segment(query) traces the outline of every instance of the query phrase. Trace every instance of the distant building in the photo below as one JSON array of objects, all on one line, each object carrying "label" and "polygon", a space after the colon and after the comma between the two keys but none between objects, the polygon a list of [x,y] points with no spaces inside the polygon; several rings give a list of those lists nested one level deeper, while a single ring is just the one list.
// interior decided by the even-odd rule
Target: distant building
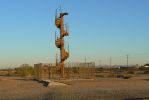
[{"label": "distant building", "polygon": [[145,68],[149,68],[149,64],[145,64],[144,66]]}]

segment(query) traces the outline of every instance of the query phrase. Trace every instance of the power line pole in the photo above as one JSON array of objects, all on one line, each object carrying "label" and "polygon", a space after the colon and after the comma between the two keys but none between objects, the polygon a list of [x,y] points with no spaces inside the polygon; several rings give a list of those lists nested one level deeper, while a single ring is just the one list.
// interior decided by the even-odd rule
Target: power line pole
[{"label": "power line pole", "polygon": [[86,56],[85,58],[85,65],[86,63]]},{"label": "power line pole", "polygon": [[109,63],[110,68],[111,67],[112,59],[110,56]]},{"label": "power line pole", "polygon": [[127,68],[128,66],[128,61],[129,57],[127,53],[126,58],[127,56]]}]

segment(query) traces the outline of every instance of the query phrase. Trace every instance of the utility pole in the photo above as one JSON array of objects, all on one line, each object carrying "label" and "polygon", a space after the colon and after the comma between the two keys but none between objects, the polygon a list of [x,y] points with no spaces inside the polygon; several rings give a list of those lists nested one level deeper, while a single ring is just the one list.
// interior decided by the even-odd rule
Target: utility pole
[{"label": "utility pole", "polygon": [[127,68],[128,66],[128,58],[129,58],[128,54],[126,55],[127,61]]},{"label": "utility pole", "polygon": [[64,23],[64,16],[69,14],[66,12],[62,12],[60,8],[60,14],[59,12],[58,14],[56,9],[55,22],[56,27],[60,30],[60,35],[58,38],[55,34],[56,38],[55,36],[55,43],[58,49],[59,47],[60,51],[60,62],[61,74],[61,78],[65,78],[64,73],[64,62],[69,56],[69,49],[67,52],[64,47],[66,47],[63,45],[65,45],[64,41],[64,37],[69,35],[68,28],[68,26],[65,26]]},{"label": "utility pole", "polygon": [[85,58],[85,65],[86,63],[86,56]]},{"label": "utility pole", "polygon": [[110,56],[109,63],[110,68],[111,68],[112,58]]}]

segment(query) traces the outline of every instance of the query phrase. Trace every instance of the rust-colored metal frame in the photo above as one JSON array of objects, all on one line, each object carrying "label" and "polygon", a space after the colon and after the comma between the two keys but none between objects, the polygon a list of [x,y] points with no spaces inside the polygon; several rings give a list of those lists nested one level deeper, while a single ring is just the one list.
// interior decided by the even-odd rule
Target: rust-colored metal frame
[{"label": "rust-colored metal frame", "polygon": [[60,33],[60,37],[57,37],[56,35],[55,43],[58,49],[59,47],[60,51],[60,62],[61,74],[61,78],[65,78],[64,71],[64,62],[69,56],[69,52],[66,51],[64,47],[65,43],[64,42],[64,37],[69,35],[68,30],[67,32],[67,28],[65,31],[64,22],[64,16],[69,14],[65,12],[65,13],[60,12],[58,15],[56,11],[55,24],[58,29],[59,27]]}]

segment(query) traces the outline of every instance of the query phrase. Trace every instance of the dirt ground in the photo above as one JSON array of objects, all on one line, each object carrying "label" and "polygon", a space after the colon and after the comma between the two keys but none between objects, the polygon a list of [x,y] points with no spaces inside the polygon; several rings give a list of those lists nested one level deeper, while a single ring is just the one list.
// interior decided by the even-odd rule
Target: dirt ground
[{"label": "dirt ground", "polygon": [[134,77],[129,79],[107,78],[99,78],[95,80],[63,80],[59,81],[67,84],[69,84],[65,86],[53,87],[47,87],[43,86],[43,84],[32,79],[26,78],[12,77],[8,77],[0,76],[0,100],[145,100],[149,100],[149,74],[145,76]]}]

